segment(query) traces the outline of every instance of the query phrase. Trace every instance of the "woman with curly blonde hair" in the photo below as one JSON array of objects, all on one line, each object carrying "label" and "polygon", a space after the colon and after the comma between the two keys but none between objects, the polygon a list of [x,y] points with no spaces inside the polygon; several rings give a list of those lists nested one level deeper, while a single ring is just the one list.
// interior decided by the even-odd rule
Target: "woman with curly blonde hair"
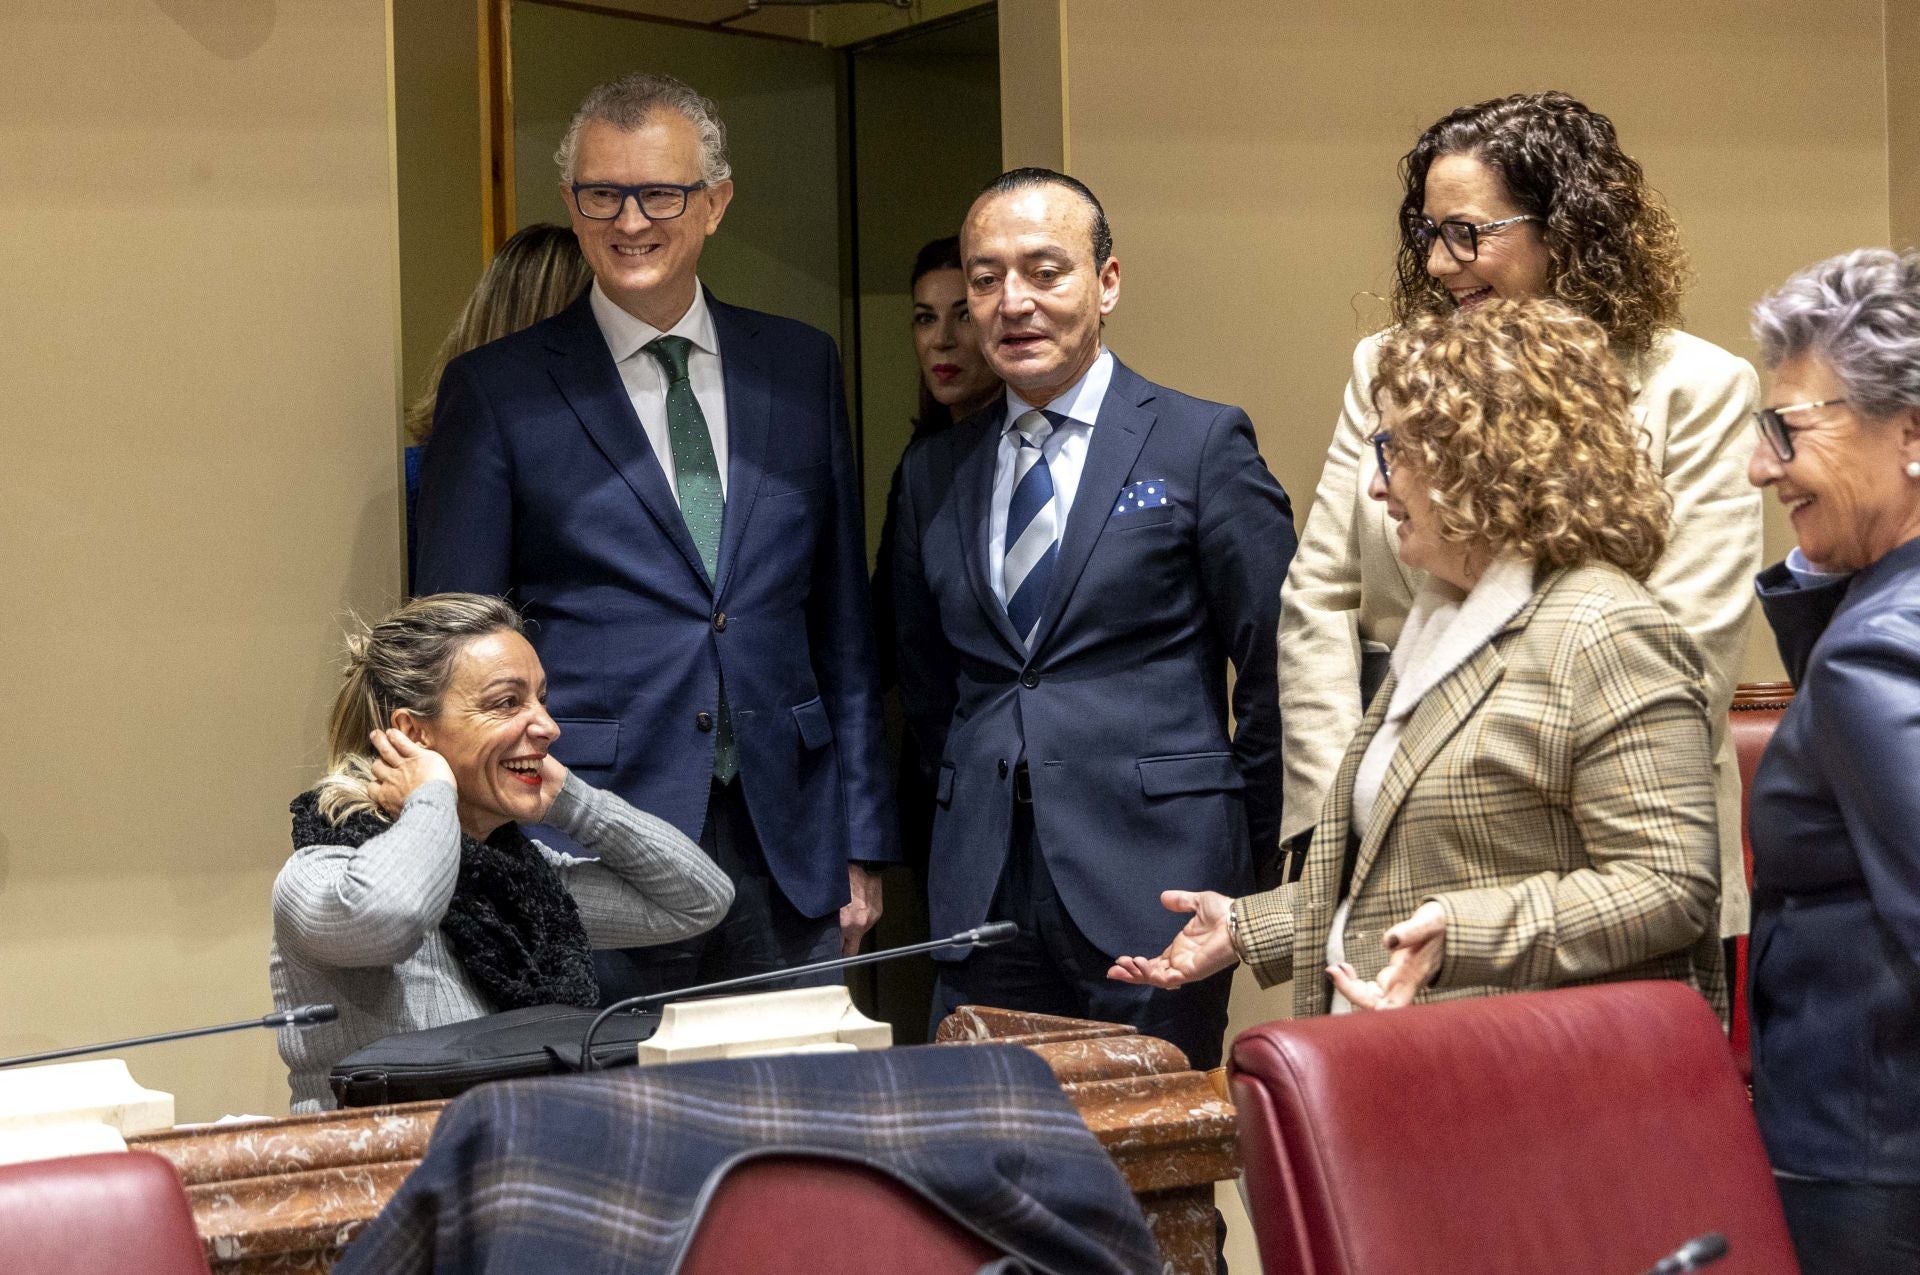
[{"label": "woman with curly blonde hair", "polygon": [[1675,224],[1635,160],[1623,152],[1612,121],[1562,92],[1545,92],[1489,100],[1454,110],[1428,128],[1401,162],[1403,186],[1392,308],[1395,328],[1361,341],[1313,506],[1286,582],[1279,642],[1285,793],[1282,839],[1293,843],[1320,818],[1322,800],[1421,585],[1420,571],[1395,557],[1391,520],[1366,494],[1374,466],[1367,440],[1377,431],[1377,363],[1396,329],[1493,301],[1553,298],[1600,326],[1620,363],[1643,447],[1673,506],[1668,546],[1644,578],[1649,590],[1695,639],[1703,656],[1710,718],[1716,725],[1716,777],[1723,885],[1722,934],[1745,932],[1747,909],[1740,836],[1738,767],[1722,725],[1738,674],[1761,549],[1761,504],[1744,486],[1745,418],[1758,401],[1755,373],[1744,360],[1678,329],[1680,296],[1689,274]]},{"label": "woman with curly blonde hair", "polygon": [[1382,342],[1374,386],[1380,425],[1371,442],[1379,465],[1369,489],[1394,524],[1399,559],[1424,575],[1378,692],[1338,771],[1299,880],[1248,898],[1170,890],[1162,904],[1193,919],[1158,957],[1120,957],[1110,976],[1171,988],[1245,960],[1264,987],[1293,978],[1295,1016],[1599,981],[1670,977],[1691,984],[1726,1014],[1722,952],[1717,933],[1718,853],[1710,734],[1698,647],[1642,585],[1668,549],[1669,499],[1645,454],[1630,389],[1598,324],[1550,301],[1493,301],[1447,316],[1416,316]]}]

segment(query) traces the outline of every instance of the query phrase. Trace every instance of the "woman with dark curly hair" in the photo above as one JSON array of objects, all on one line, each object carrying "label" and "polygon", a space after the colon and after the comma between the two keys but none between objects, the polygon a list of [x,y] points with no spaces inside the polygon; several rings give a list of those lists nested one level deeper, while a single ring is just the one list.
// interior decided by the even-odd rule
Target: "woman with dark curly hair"
[{"label": "woman with dark curly hair", "polygon": [[[1321,815],[1321,802],[1423,581],[1422,571],[1395,556],[1390,518],[1365,496],[1374,467],[1367,441],[1379,429],[1372,395],[1380,351],[1397,329],[1499,299],[1554,298],[1600,325],[1623,369],[1642,445],[1672,504],[1670,544],[1647,578],[1647,587],[1700,646],[1711,721],[1722,723],[1744,650],[1753,574],[1761,561],[1761,510],[1744,480],[1746,413],[1754,406],[1758,382],[1746,361],[1678,330],[1679,296],[1688,273],[1673,220],[1618,141],[1611,121],[1561,92],[1510,96],[1457,109],[1427,129],[1401,163],[1404,191],[1393,303],[1395,329],[1361,341],[1315,500],[1285,586],[1279,652],[1286,783],[1282,838],[1298,847]],[[1739,777],[1730,742],[1716,724],[1716,782],[1722,874],[1721,934],[1745,932],[1747,911],[1739,825]]]},{"label": "woman with dark curly hair", "polygon": [[1415,315],[1376,343],[1371,393],[1378,420],[1369,493],[1392,521],[1399,559],[1421,578],[1384,681],[1343,756],[1299,881],[1237,900],[1211,892],[1167,891],[1162,904],[1193,919],[1158,957],[1120,957],[1110,977],[1172,988],[1245,960],[1263,987],[1293,979],[1295,1017],[1592,982],[1665,977],[1690,983],[1726,1014],[1722,952],[1717,933],[1718,853],[1712,759],[1702,665],[1695,644],[1642,585],[1670,551],[1668,498],[1643,449],[1630,386],[1600,325],[1554,302],[1491,300],[1450,315]]}]

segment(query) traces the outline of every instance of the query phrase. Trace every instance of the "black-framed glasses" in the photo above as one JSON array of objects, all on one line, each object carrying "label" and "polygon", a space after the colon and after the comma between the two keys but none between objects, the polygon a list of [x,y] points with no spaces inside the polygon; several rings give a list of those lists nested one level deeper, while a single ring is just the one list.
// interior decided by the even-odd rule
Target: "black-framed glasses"
[{"label": "black-framed glasses", "polygon": [[1392,432],[1386,431],[1376,432],[1371,438],[1382,482],[1390,481],[1391,461],[1394,452],[1394,444]]},{"label": "black-framed glasses", "polygon": [[1844,404],[1850,400],[1842,399],[1814,401],[1775,408],[1766,408],[1753,411],[1752,416],[1757,432],[1770,446],[1782,464],[1791,462],[1796,454],[1792,436],[1804,427],[1789,426],[1784,417],[1786,413],[1795,413],[1821,407]]},{"label": "black-framed glasses", "polygon": [[1477,260],[1480,237],[1523,222],[1539,222],[1544,219],[1535,215],[1522,215],[1476,224],[1460,220],[1448,220],[1436,223],[1423,215],[1409,213],[1403,219],[1403,236],[1416,254],[1423,259],[1427,257],[1436,238],[1444,244],[1450,257],[1457,263],[1466,264]]},{"label": "black-framed glasses", "polygon": [[708,188],[705,180],[688,185],[653,183],[638,185],[622,185],[610,183],[573,183],[571,187],[577,209],[583,217],[598,220],[614,220],[620,216],[628,200],[633,198],[644,217],[651,221],[673,220],[684,214],[690,194]]}]

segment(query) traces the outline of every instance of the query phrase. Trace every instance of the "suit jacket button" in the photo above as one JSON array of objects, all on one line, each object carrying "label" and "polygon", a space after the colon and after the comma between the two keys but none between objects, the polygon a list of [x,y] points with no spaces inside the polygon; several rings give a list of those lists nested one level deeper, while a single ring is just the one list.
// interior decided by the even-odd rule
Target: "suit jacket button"
[{"label": "suit jacket button", "polygon": [[727,626],[728,620],[726,613],[720,612],[713,617],[712,623],[715,630],[720,632],[724,632]]},{"label": "suit jacket button", "polygon": [[696,729],[702,732],[707,732],[713,729],[713,714],[705,710],[695,713],[695,723]]},{"label": "suit jacket button", "polygon": [[1008,775],[1009,771],[1009,767],[1006,759],[1000,759],[997,764],[997,774],[999,778],[1004,780]]},{"label": "suit jacket button", "polygon": [[1038,674],[1029,670],[1023,676],[1021,680],[1024,687],[1032,689],[1038,686],[1040,679]]}]

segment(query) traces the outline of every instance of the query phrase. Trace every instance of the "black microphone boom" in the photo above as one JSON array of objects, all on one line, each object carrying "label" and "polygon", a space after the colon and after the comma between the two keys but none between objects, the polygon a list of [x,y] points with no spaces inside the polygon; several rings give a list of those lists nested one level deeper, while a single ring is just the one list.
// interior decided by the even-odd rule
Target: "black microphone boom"
[{"label": "black microphone boom", "polygon": [[0,1059],[0,1068],[40,1063],[87,1054],[106,1052],[153,1044],[257,1028],[304,1027],[333,1021],[337,1016],[337,1008],[331,1004],[311,1004],[268,1014],[263,1017],[214,1026],[195,1028]]},{"label": "black microphone boom", "polygon": [[886,961],[905,956],[949,948],[971,948],[997,945],[1017,937],[1020,931],[1016,923],[1004,921],[989,923],[948,937],[902,947],[775,970],[692,987],[630,997],[610,1005],[595,1017],[584,1034],[581,1043],[581,1071],[595,1070],[591,1049],[594,1039],[605,1021],[617,1013],[667,1001],[691,998],[761,984]]}]

